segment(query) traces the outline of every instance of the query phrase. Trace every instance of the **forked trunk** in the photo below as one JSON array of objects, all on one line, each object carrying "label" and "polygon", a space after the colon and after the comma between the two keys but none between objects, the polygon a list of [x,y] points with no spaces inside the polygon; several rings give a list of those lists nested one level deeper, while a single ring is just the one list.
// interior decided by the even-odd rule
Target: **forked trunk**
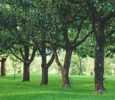
[{"label": "forked trunk", "polygon": [[30,63],[24,63],[23,70],[23,81],[30,81],[30,75],[29,71]]}]

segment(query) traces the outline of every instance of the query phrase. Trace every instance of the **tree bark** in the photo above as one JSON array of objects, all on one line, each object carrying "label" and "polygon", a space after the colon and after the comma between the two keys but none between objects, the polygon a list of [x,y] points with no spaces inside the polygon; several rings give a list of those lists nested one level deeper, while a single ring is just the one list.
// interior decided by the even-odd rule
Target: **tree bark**
[{"label": "tree bark", "polygon": [[99,92],[100,93],[101,93],[105,90],[103,80],[104,82],[103,74],[104,76],[104,43],[105,41],[104,37],[104,33],[100,33],[96,38],[96,43],[95,54],[96,52],[95,57],[95,69],[94,67],[95,75],[95,91]]},{"label": "tree bark", "polygon": [[1,61],[1,75],[2,77],[6,75],[5,70],[5,66],[6,58],[2,58]]},{"label": "tree bark", "polygon": [[24,62],[23,71],[23,81],[30,81],[30,75],[29,71],[30,63]]},{"label": "tree bark", "polygon": [[63,69],[61,72],[62,76],[63,84],[64,87],[71,87],[71,84],[69,80],[69,71],[70,65],[72,54],[72,50],[71,49],[67,49],[66,52],[64,64]]},{"label": "tree bark", "polygon": [[42,58],[42,62],[41,66],[42,72],[42,77],[40,85],[47,85],[48,83],[48,71],[47,60],[45,52],[45,48],[44,50],[44,54],[43,52],[41,56]]},{"label": "tree bark", "polygon": [[42,65],[42,79],[40,85],[47,85],[48,83],[48,69],[47,65]]},{"label": "tree bark", "polygon": [[41,56],[42,62],[41,66],[42,72],[42,77],[40,85],[47,85],[48,83],[48,69],[47,60],[46,49],[46,45],[45,41],[44,41],[46,37],[44,32],[42,35],[41,33],[41,40],[39,49]]},{"label": "tree bark", "polygon": [[62,74],[63,86],[64,87],[71,87],[71,84],[69,80],[69,74],[68,76],[69,72],[69,68],[64,68],[61,73]]}]

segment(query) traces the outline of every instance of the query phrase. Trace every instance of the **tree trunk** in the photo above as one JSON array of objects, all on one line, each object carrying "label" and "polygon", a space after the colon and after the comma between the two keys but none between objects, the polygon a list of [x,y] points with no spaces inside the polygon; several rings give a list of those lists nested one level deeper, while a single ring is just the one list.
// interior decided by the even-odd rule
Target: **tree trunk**
[{"label": "tree trunk", "polygon": [[80,56],[79,57],[79,75],[83,75],[82,64],[82,62]]},{"label": "tree trunk", "polygon": [[6,75],[5,70],[5,66],[6,58],[2,58],[1,61],[1,76],[5,76]]},{"label": "tree trunk", "polygon": [[[51,56],[50,60],[47,62],[46,60],[47,60],[46,55],[43,56],[42,54],[42,66],[41,67],[42,68],[42,79],[40,85],[48,85],[48,69],[49,69],[49,67],[50,67],[54,60],[54,54],[52,54],[52,56]],[[47,64],[46,64],[47,63]]]},{"label": "tree trunk", "polygon": [[105,39],[104,38],[104,34],[102,33],[101,35],[100,33],[98,37],[96,37],[96,43],[95,54],[96,52],[95,59],[95,69],[94,67],[95,75],[95,90],[100,93],[101,93],[105,90],[103,82],[104,80],[103,76],[104,72],[104,45]]},{"label": "tree trunk", "polygon": [[72,54],[72,50],[71,49],[67,49],[66,52],[64,64],[64,67],[62,71],[61,71],[63,83],[64,88],[65,87],[71,87],[71,84],[69,80],[69,71],[71,59]]},{"label": "tree trunk", "polygon": [[23,71],[23,81],[30,81],[30,76],[29,71],[30,63],[28,63],[24,62]]},{"label": "tree trunk", "polygon": [[42,65],[42,79],[40,85],[47,85],[48,83],[48,69],[47,65]]},{"label": "tree trunk", "polygon": [[62,70],[61,75],[62,73],[63,86],[64,87],[71,87],[71,82],[70,84],[68,73],[69,75],[69,70],[70,69],[66,68]]},{"label": "tree trunk", "polygon": [[[44,52],[42,55],[42,62],[41,66],[42,70],[42,77],[40,85],[47,85],[48,83],[48,71],[47,60],[46,62],[47,59],[45,54]],[[45,52],[45,48],[44,51]]]},{"label": "tree trunk", "polygon": [[42,65],[41,63],[42,73],[42,77],[40,85],[47,85],[48,83],[48,69],[47,60],[46,49],[46,45],[44,39],[45,41],[45,33],[41,34],[41,41],[42,39],[40,46],[41,50],[40,54],[41,52]]}]

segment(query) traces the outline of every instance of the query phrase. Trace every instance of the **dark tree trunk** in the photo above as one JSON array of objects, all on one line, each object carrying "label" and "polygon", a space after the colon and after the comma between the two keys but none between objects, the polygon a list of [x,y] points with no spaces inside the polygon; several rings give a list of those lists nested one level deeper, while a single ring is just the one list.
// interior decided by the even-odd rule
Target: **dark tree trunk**
[{"label": "dark tree trunk", "polygon": [[62,71],[61,71],[63,83],[64,88],[65,87],[71,87],[71,84],[69,80],[69,71],[71,59],[72,54],[72,50],[71,49],[67,49],[66,52],[64,64],[64,67]]},{"label": "dark tree trunk", "polygon": [[26,63],[25,61],[23,68],[23,81],[30,81],[30,75],[29,71],[30,63]]},{"label": "dark tree trunk", "polygon": [[64,87],[71,87],[71,84],[69,80],[69,68],[66,68],[62,70],[61,75],[62,73],[63,86]]},{"label": "dark tree trunk", "polygon": [[42,41],[41,42],[41,46],[40,44],[41,48],[40,46],[41,50],[41,54],[42,62],[41,66],[42,72],[42,77],[40,85],[47,85],[48,83],[48,71],[47,60],[46,49],[46,45],[44,39],[45,41],[45,34],[42,34],[41,37]]},{"label": "dark tree trunk", "polygon": [[95,59],[95,69],[94,67],[95,75],[95,90],[100,93],[101,93],[105,90],[103,82],[104,80],[103,76],[104,74],[104,48],[105,42],[104,33],[103,32],[99,34],[96,38],[96,43],[95,54],[96,52]]},{"label": "dark tree trunk", "polygon": [[1,76],[5,76],[6,75],[5,70],[5,66],[6,58],[2,58],[1,61]]},{"label": "dark tree trunk", "polygon": [[42,79],[40,85],[47,85],[48,83],[48,69],[47,65],[42,65]]},{"label": "dark tree trunk", "polygon": [[48,83],[48,68],[46,58],[47,60],[45,52],[45,48],[44,51],[43,49],[44,53],[42,53],[42,62],[41,66],[42,72],[42,77],[40,85],[47,85]]},{"label": "dark tree trunk", "polygon": [[52,56],[48,62],[47,64],[46,59],[47,61],[46,55],[42,55],[42,66],[41,64],[42,72],[42,77],[40,85],[48,85],[48,70],[52,63],[53,63],[54,59],[54,54],[52,54]]}]

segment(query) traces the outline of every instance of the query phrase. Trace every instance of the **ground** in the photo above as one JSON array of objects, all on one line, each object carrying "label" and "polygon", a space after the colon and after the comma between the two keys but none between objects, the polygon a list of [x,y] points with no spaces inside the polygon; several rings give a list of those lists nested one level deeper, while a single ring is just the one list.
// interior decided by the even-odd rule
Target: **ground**
[{"label": "ground", "polygon": [[70,80],[71,80],[72,87],[67,89],[66,88],[62,88],[62,84],[61,77],[58,75],[50,75],[49,81],[49,85],[47,86],[41,86],[39,85],[41,76],[37,75],[31,75],[31,81],[29,82],[22,82],[21,80],[21,76],[19,76],[15,79],[14,80],[13,76],[9,76],[2,78],[0,78],[0,100],[115,100],[115,76],[106,76],[105,85],[107,89],[107,90],[103,95],[95,93],[94,88],[94,81],[93,76],[70,76]]}]

